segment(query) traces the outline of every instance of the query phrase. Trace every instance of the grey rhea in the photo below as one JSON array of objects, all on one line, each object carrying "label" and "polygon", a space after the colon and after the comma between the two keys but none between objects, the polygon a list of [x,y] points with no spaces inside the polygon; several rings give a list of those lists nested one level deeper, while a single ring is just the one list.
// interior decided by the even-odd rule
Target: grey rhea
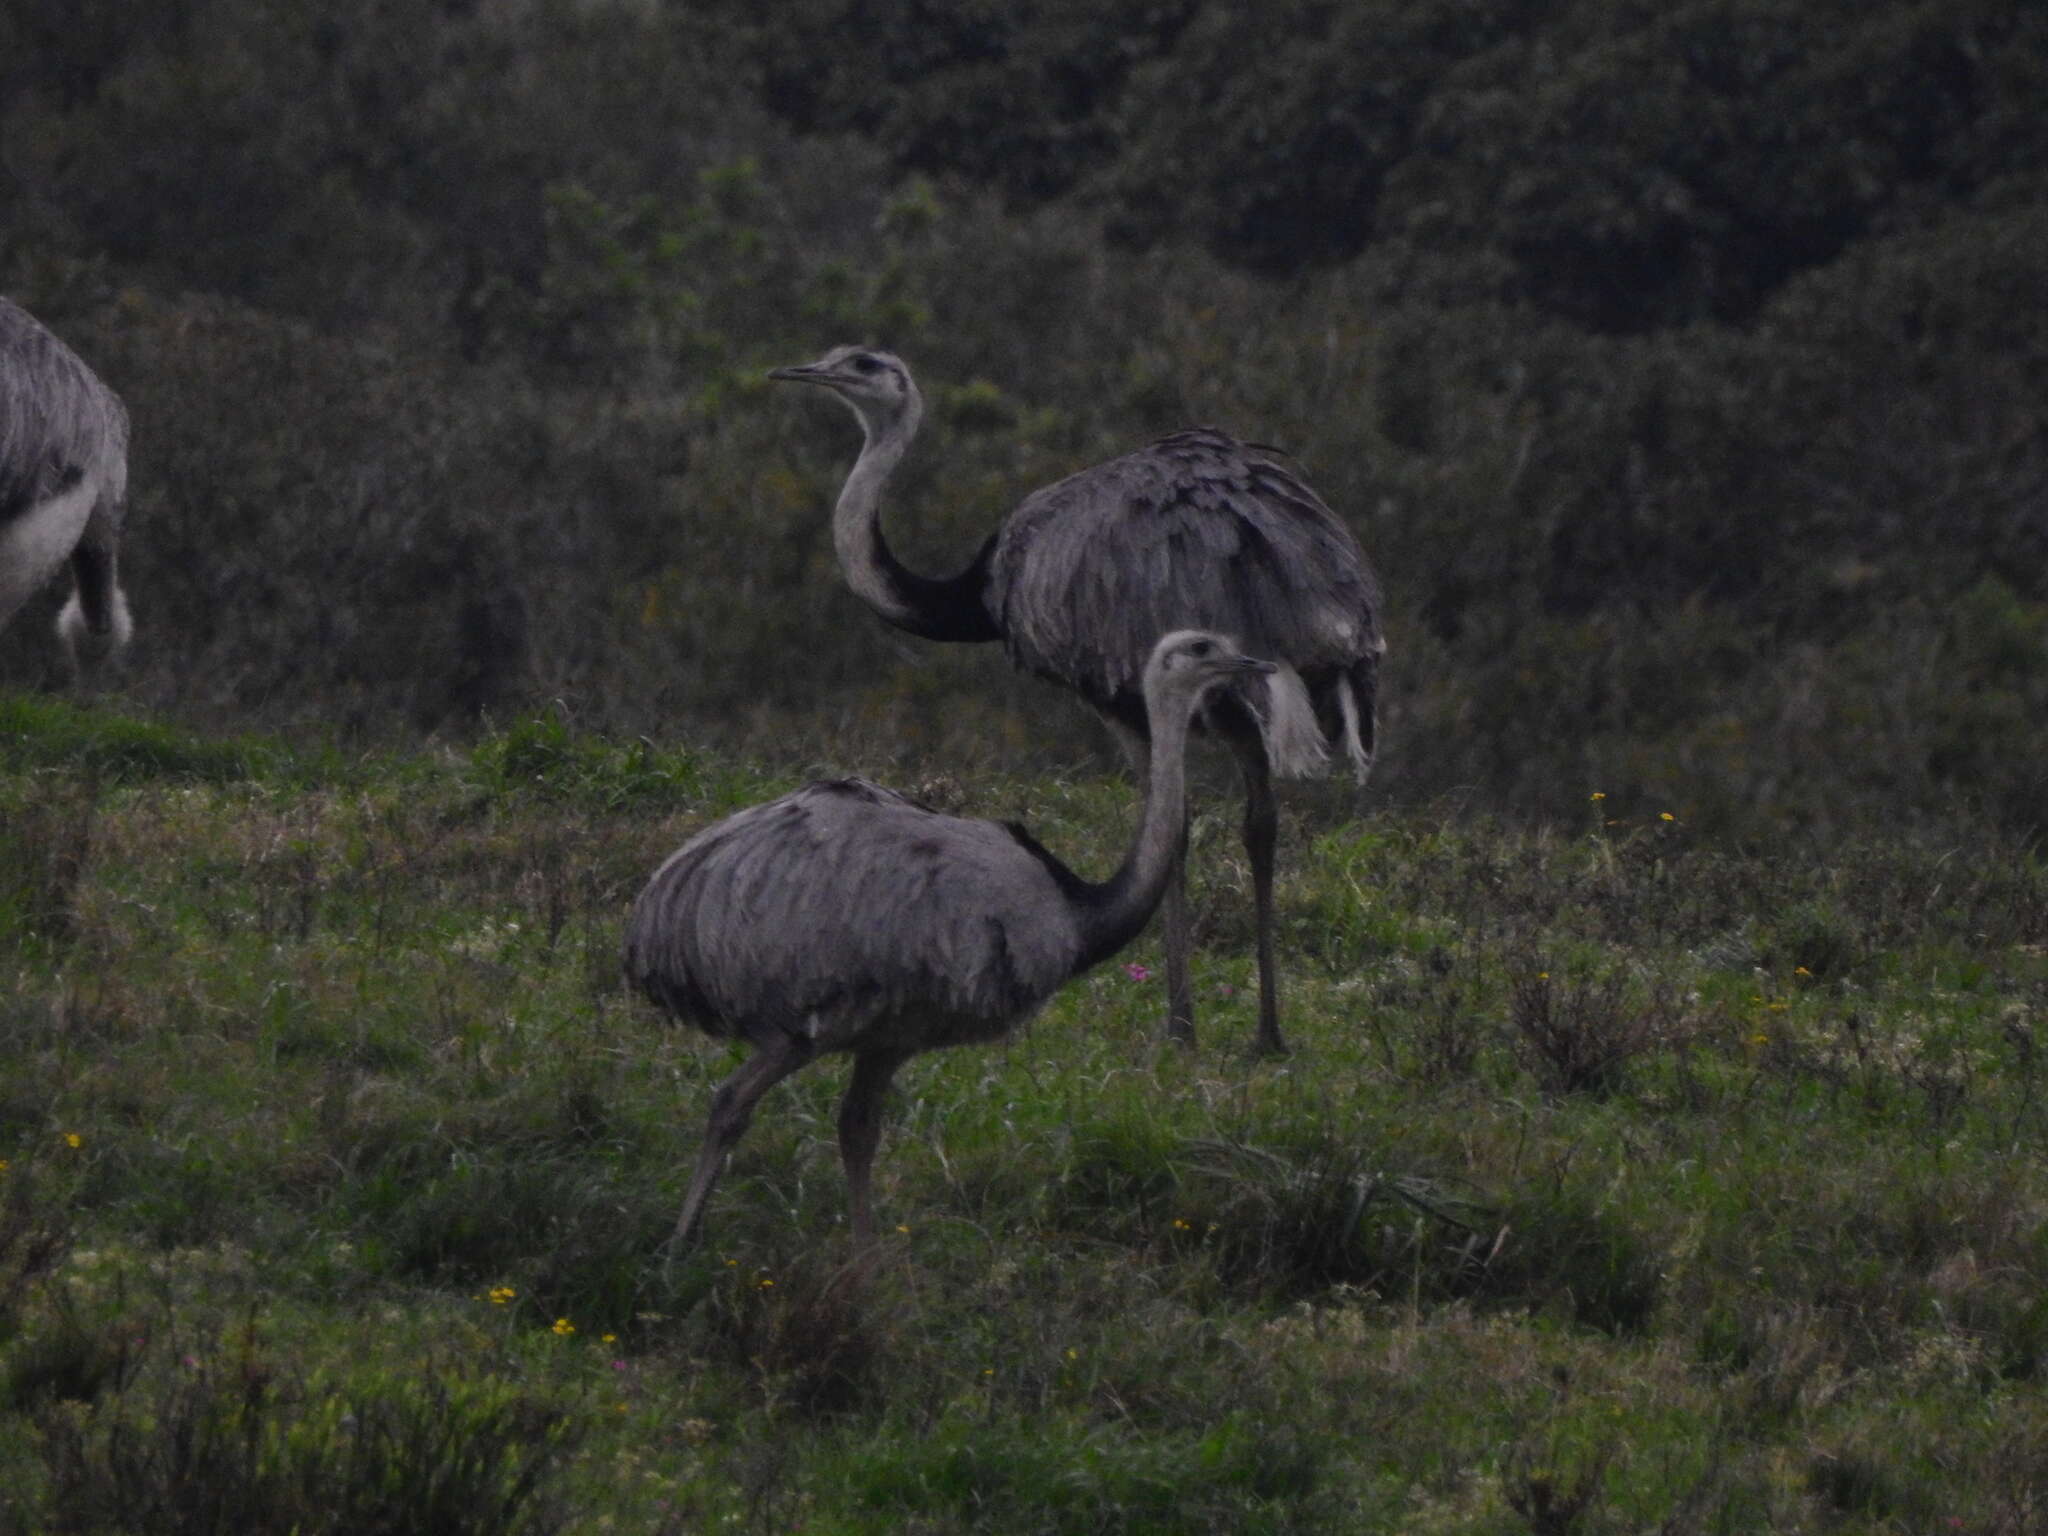
[{"label": "grey rhea", "polygon": [[58,632],[70,670],[117,654],[133,632],[127,603],[118,578],[118,549],[126,499],[128,415],[119,397],[66,345],[18,305],[0,297],[0,627],[9,622],[34,593],[69,560],[74,591],[59,616]]},{"label": "grey rhea", "polygon": [[[838,500],[832,529],[840,565],[852,589],[890,624],[928,639],[1003,643],[1017,666],[1076,691],[1107,721],[1141,779],[1149,748],[1139,682],[1152,642],[1161,633],[1190,626],[1225,632],[1278,665],[1264,688],[1219,699],[1201,721],[1227,743],[1239,763],[1247,795],[1243,833],[1253,880],[1260,989],[1257,1046],[1282,1052],[1271,900],[1278,819],[1271,778],[1320,776],[1341,756],[1362,785],[1375,753],[1378,667],[1383,650],[1378,581],[1356,538],[1279,453],[1204,427],[1182,431],[1043,487],[1024,499],[963,572],[940,579],[911,571],[893,554],[880,530],[880,494],[917,432],[924,407],[917,386],[900,358],[871,348],[842,346],[809,365],[772,370],[771,378],[822,386],[847,403],[862,426],[865,441]],[[1184,876],[1178,855],[1164,903],[1169,1034],[1192,1042],[1194,1017]]]},{"label": "grey rhea", "polygon": [[1100,885],[1081,879],[1017,826],[943,815],[860,778],[819,782],[725,819],[696,835],[657,869],[631,911],[624,937],[624,971],[656,1004],[717,1036],[746,1040],[753,1053],[714,1093],[705,1136],[675,1232],[688,1240],[728,1152],[769,1087],[826,1053],[847,1052],[856,1058],[837,1126],[856,1242],[872,1239],[869,1188],[883,1096],[894,1072],[916,1052],[998,1039],[1034,1014],[1064,982],[1119,950],[1144,927],[1169,881],[1185,816],[1185,748],[1193,712],[1219,682],[1274,671],[1218,634],[1179,630],[1155,645],[1141,684],[1153,746],[1139,827],[1121,866]]}]

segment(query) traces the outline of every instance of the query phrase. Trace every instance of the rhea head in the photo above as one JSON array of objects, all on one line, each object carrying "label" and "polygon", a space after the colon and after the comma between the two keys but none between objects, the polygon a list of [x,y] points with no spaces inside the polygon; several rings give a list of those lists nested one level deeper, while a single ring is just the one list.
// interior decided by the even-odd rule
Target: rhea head
[{"label": "rhea head", "polygon": [[894,354],[874,348],[852,345],[836,347],[814,363],[772,369],[770,379],[822,386],[841,398],[860,420],[870,441],[893,430],[906,436],[915,430],[922,413],[922,398],[905,365]]}]

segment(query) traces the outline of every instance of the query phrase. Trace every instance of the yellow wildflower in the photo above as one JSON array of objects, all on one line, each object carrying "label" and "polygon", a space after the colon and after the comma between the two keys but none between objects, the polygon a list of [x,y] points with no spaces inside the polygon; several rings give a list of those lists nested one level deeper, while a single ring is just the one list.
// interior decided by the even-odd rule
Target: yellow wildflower
[{"label": "yellow wildflower", "polygon": [[556,1320],[552,1326],[552,1331],[559,1336],[567,1337],[573,1335],[576,1331],[575,1325],[564,1316]]},{"label": "yellow wildflower", "polygon": [[63,1138],[68,1148],[76,1149],[82,1147],[82,1138],[80,1134],[75,1132],[67,1132]]}]

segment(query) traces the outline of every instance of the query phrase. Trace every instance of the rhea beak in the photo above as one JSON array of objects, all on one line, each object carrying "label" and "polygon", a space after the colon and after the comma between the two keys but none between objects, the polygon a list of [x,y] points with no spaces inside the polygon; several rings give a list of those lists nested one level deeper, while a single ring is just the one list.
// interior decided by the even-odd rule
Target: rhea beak
[{"label": "rhea beak", "polygon": [[773,368],[767,376],[770,380],[820,384],[830,383],[831,378],[830,370],[820,363]]},{"label": "rhea beak", "polygon": [[1219,657],[1214,659],[1219,671],[1210,680],[1204,692],[1212,698],[1217,694],[1242,694],[1251,687],[1253,678],[1278,672],[1278,667],[1274,663],[1246,655],[1240,654],[1229,658]]}]

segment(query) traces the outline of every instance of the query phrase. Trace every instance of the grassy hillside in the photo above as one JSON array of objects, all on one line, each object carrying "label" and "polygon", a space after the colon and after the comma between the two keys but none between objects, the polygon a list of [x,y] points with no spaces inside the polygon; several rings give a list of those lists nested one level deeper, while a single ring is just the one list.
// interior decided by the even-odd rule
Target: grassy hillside
[{"label": "grassy hillside", "polygon": [[[728,758],[610,741],[539,720],[434,755],[316,756],[269,739],[201,739],[106,712],[15,700],[0,735],[0,1526],[74,1531],[467,1530],[1838,1532],[2031,1530],[2043,1496],[2048,1209],[2039,1186],[2048,869],[1990,836],[1737,846],[1701,840],[1682,815],[1586,783],[1575,825],[1521,830],[1447,803],[1393,813],[1296,804],[1280,904],[1293,1059],[1252,1061],[1248,906],[1227,802],[1209,793],[1194,829],[1205,1040],[1194,1053],[1160,1046],[1150,940],[1073,986],[1012,1045],[923,1058],[903,1074],[877,1170],[882,1254],[853,1263],[832,1136],[837,1065],[801,1074],[770,1097],[713,1203],[705,1246],[678,1260],[660,1251],[724,1050],[668,1027],[618,986],[617,923],[642,877],[692,827],[783,782]],[[1129,793],[1112,779],[930,782],[945,803],[1026,820],[1084,867],[1106,867],[1129,825]]]}]

